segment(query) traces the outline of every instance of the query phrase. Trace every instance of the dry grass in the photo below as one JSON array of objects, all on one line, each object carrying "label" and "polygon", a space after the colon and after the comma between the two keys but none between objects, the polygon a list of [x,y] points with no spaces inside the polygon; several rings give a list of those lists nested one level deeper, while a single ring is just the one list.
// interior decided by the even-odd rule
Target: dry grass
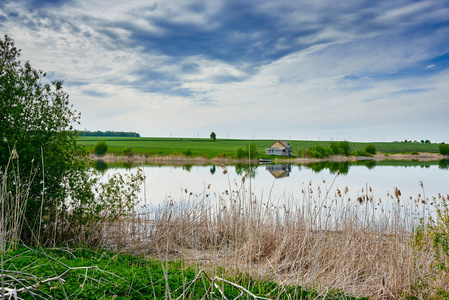
[{"label": "dry grass", "polygon": [[[434,275],[431,267],[432,253],[417,250],[413,241],[413,229],[416,224],[417,209],[413,210],[417,201],[410,201],[409,210],[398,204],[388,211],[377,209],[378,203],[373,203],[372,194],[366,193],[358,197],[360,202],[350,200],[347,189],[330,196],[325,183],[313,189],[311,185],[303,186],[303,199],[283,199],[279,201],[259,199],[251,192],[250,178],[243,177],[241,182],[229,184],[229,189],[218,195],[210,195],[206,187],[203,195],[193,195],[186,190],[184,199],[177,201],[169,199],[163,207],[146,211],[129,219],[118,222],[114,228],[104,236],[105,245],[138,253],[163,254],[171,258],[181,258],[192,263],[206,265],[214,269],[222,265],[229,274],[241,272],[254,276],[271,279],[283,284],[291,284],[317,289],[323,294],[332,289],[342,290],[351,295],[387,299],[394,299],[409,296],[425,298],[432,294],[431,279]],[[397,197],[397,203],[401,202],[399,191],[390,197]]]}]

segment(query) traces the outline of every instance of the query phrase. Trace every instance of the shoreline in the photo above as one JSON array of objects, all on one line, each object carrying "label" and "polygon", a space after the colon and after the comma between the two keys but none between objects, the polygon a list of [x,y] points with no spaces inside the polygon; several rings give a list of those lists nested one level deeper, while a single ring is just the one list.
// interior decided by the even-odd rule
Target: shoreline
[{"label": "shoreline", "polygon": [[[137,164],[162,164],[181,165],[185,164],[206,165],[237,164],[248,163],[248,159],[242,159],[220,158],[216,157],[211,159],[204,157],[168,156],[151,156],[147,157],[143,155],[123,156],[119,156],[112,154],[108,154],[101,156],[90,154],[88,158],[92,161],[102,160],[106,163],[112,163],[121,162]],[[419,161],[424,162],[429,161],[437,161],[445,159],[449,159],[449,156],[445,156],[438,153],[427,153],[421,152],[416,155],[408,154],[390,154],[386,155],[381,153],[371,156],[373,157],[361,156],[348,156],[336,155],[325,158],[283,158],[275,157],[271,158],[271,162],[277,164],[286,163],[303,164],[328,161],[329,162],[345,162],[366,161],[370,160],[375,161],[393,160],[398,161]],[[259,159],[252,159],[251,164],[259,164]]]}]

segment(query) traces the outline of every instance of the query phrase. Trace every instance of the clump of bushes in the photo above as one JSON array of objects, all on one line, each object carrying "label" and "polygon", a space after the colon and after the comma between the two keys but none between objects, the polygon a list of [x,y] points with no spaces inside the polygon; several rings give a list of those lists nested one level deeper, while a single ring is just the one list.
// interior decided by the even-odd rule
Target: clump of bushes
[{"label": "clump of bushes", "polygon": [[[345,141],[340,141],[342,142],[330,142],[329,147],[325,148],[324,147],[320,145],[316,145],[309,148],[305,151],[304,152],[305,156],[310,157],[317,158],[321,158],[328,157],[331,155],[343,155],[347,156],[351,155],[351,148],[349,142]],[[300,151],[300,155],[301,157],[301,153]]]},{"label": "clump of bushes", "polygon": [[108,146],[106,142],[103,140],[99,140],[94,149],[94,153],[100,156],[104,155],[106,154],[108,150]]},{"label": "clump of bushes", "polygon": [[257,147],[254,143],[249,143],[245,148],[241,147],[238,147],[235,152],[235,156],[240,159],[249,158],[247,157],[256,158],[259,156],[259,151]]},{"label": "clump of bushes", "polygon": [[[3,242],[19,240],[27,244],[44,245],[69,245],[98,246],[104,241],[103,230],[119,218],[131,212],[137,202],[138,192],[143,179],[143,172],[128,176],[113,176],[106,182],[101,181],[101,177],[87,165],[85,148],[77,144],[80,133],[73,128],[79,122],[80,114],[71,108],[69,96],[63,89],[63,82],[57,80],[47,83],[46,75],[43,71],[34,69],[28,61],[23,64],[19,61],[20,49],[16,48],[13,40],[5,35],[0,41],[0,120],[0,163],[1,184],[0,198],[5,207],[3,222],[7,220],[14,220],[14,230],[4,224],[2,235],[11,232],[9,240],[4,238]],[[95,153],[102,155],[107,152],[106,141],[100,141],[95,148]]]},{"label": "clump of bushes", "polygon": [[377,153],[377,148],[372,144],[368,144],[365,148],[364,150],[369,154],[374,155]]},{"label": "clump of bushes", "polygon": [[439,296],[434,299],[448,299],[449,297],[448,285],[449,263],[449,208],[447,202],[443,201],[442,208],[437,208],[437,214],[435,218],[430,217],[427,223],[423,220],[421,220],[421,224],[418,228],[415,235],[415,244],[419,251],[423,250],[431,254],[431,259],[430,266],[434,272],[434,276],[423,278],[421,278],[422,282],[434,293]]},{"label": "clump of bushes", "polygon": [[442,144],[439,144],[439,152],[443,155],[449,155],[449,145],[444,143],[440,143]]},{"label": "clump of bushes", "polygon": [[192,149],[187,149],[183,151],[183,155],[185,156],[189,156],[189,157],[193,155]]},{"label": "clump of bushes", "polygon": [[131,147],[126,147],[123,151],[123,153],[124,155],[129,157],[133,156],[133,152]]}]

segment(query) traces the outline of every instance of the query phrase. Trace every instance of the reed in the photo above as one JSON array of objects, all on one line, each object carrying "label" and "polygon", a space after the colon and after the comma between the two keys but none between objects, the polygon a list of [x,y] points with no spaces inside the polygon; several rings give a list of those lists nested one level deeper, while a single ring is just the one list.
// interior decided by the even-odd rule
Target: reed
[{"label": "reed", "polygon": [[[296,285],[317,290],[322,296],[332,290],[340,290],[353,296],[388,299],[432,295],[431,280],[426,280],[435,274],[432,269],[432,253],[417,250],[414,241],[415,230],[423,214],[429,214],[431,209],[426,206],[423,211],[416,206],[417,199],[404,201],[398,188],[391,197],[395,200],[390,208],[383,206],[381,199],[374,201],[371,187],[366,187],[356,199],[351,199],[347,188],[330,195],[330,187],[325,181],[315,187],[311,183],[302,187],[302,199],[296,199],[292,197],[275,198],[271,195],[258,197],[251,190],[251,178],[244,175],[239,181],[228,178],[229,188],[220,193],[212,193],[207,185],[202,194],[196,195],[186,190],[182,199],[168,199],[162,207],[137,210],[133,219],[121,219],[112,230],[106,233],[108,242],[105,246],[134,252],[161,255],[208,267],[214,272],[224,272],[228,275],[243,273],[253,277],[276,281],[282,285]],[[223,172],[228,173],[225,166]]]}]

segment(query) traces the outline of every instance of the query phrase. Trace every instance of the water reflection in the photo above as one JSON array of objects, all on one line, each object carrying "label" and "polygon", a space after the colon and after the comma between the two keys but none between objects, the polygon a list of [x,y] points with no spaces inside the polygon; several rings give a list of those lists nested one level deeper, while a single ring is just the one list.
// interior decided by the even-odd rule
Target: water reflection
[{"label": "water reflection", "polygon": [[325,169],[329,170],[331,174],[335,174],[340,171],[340,174],[346,174],[349,172],[350,162],[337,162],[323,161],[321,162],[312,163],[308,164],[305,164],[305,168],[306,167],[312,170],[316,173],[319,173]]},{"label": "water reflection", "polygon": [[188,172],[190,172],[192,170],[193,164],[184,164],[186,165],[182,165],[182,169]]},{"label": "water reflection", "polygon": [[[301,170],[302,167],[309,169],[316,173],[319,173],[328,169],[331,174],[337,174],[338,172],[345,175],[349,173],[350,168],[354,166],[364,166],[368,169],[371,170],[378,166],[411,167],[429,168],[434,165],[437,165],[439,169],[445,170],[449,170],[449,159],[445,159],[438,161],[419,161],[415,160],[407,161],[390,160],[378,161],[370,160],[347,162],[340,162],[324,161],[302,164],[297,164]],[[235,169],[238,175],[242,175],[246,174],[254,179],[257,175],[258,168],[264,168],[268,171],[276,178],[281,178],[290,176],[291,168],[293,164],[278,164],[258,165],[236,164]],[[129,169],[140,166],[135,164],[131,161],[123,162],[107,163],[101,159],[92,162],[91,166],[96,170],[103,173],[110,168],[122,168]],[[190,163],[177,166],[188,172],[191,172],[194,165]],[[214,175],[216,172],[216,165],[210,165],[210,174]],[[171,166],[166,164],[148,164],[151,165],[155,165],[160,167],[165,166]],[[281,171],[281,170],[285,172],[281,174],[275,173]]]},{"label": "water reflection", "polygon": [[238,165],[235,165],[235,171],[237,175],[242,176],[246,173],[247,177],[255,178],[257,174],[257,171],[259,166],[257,165],[240,164],[236,164]]},{"label": "water reflection", "polygon": [[440,160],[439,164],[439,168],[442,169],[446,170],[449,169],[449,159],[442,159],[444,160]]},{"label": "water reflection", "polygon": [[214,165],[213,164],[210,168],[210,172],[212,175],[215,174],[216,170],[216,166]]},{"label": "water reflection", "polygon": [[267,165],[266,168],[276,179],[281,178],[287,177],[290,175],[291,169],[291,164],[276,164],[274,165]]},{"label": "water reflection", "polygon": [[107,171],[108,167],[107,163],[102,160],[95,160],[93,163],[92,167],[97,171],[103,174]]}]

